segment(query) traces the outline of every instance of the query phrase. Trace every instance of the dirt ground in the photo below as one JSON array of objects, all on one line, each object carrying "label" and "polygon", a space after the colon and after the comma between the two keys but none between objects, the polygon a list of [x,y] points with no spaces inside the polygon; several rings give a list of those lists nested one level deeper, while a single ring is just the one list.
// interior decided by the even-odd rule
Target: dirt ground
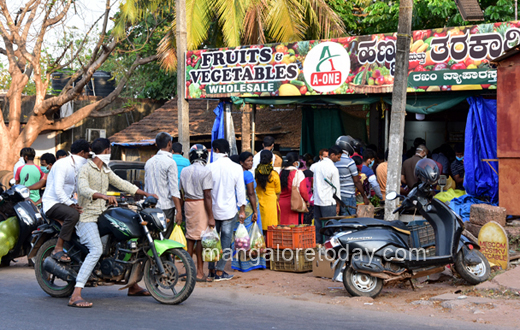
[{"label": "dirt ground", "polygon": [[[297,273],[279,272],[268,270],[255,270],[245,273],[229,269],[228,273],[235,275],[231,281],[208,283],[197,283],[197,288],[223,288],[230,287],[237,292],[244,291],[251,293],[271,296],[275,297],[282,296],[302,301],[313,301],[326,304],[334,304],[380,311],[397,312],[411,315],[435,318],[436,317],[501,326],[519,327],[518,318],[518,311],[520,307],[520,293],[507,291],[500,292],[488,290],[484,291],[477,290],[472,286],[467,286],[462,279],[444,275],[437,282],[430,282],[425,278],[414,280],[415,292],[409,282],[390,283],[386,285],[380,295],[375,299],[363,297],[351,297],[345,289],[342,282],[334,282],[330,279],[313,277],[312,273]],[[446,303],[442,301],[433,301],[428,299],[446,293],[456,293],[460,295],[468,296],[469,300],[464,303],[461,299]],[[445,273],[451,273],[448,269]],[[472,297],[482,297],[478,299]]]}]

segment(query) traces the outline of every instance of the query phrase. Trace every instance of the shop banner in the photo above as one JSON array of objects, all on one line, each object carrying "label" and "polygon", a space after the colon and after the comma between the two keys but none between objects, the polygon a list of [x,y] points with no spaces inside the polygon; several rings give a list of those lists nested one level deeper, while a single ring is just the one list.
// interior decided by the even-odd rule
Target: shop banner
[{"label": "shop banner", "polygon": [[[395,71],[396,33],[392,33],[314,41],[260,45],[190,51],[186,53],[186,98],[255,97],[385,93],[392,93]],[[520,21],[415,31],[410,46],[408,86],[408,92],[423,92],[496,89],[497,76],[496,70],[490,67],[489,62],[518,44],[520,39]]]}]

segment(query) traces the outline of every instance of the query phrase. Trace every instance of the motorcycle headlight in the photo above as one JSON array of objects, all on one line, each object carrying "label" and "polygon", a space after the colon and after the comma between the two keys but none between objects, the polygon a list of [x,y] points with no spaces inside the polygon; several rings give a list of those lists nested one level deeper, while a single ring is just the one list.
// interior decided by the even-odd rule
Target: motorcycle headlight
[{"label": "motorcycle headlight", "polygon": [[164,212],[159,209],[149,208],[141,211],[141,214],[144,220],[153,225],[158,231],[162,232],[166,231],[167,227],[166,218]]},{"label": "motorcycle headlight", "polygon": [[30,197],[30,192],[28,188],[24,186],[20,185],[18,185],[15,187],[15,191],[21,195],[24,199],[26,199]]}]

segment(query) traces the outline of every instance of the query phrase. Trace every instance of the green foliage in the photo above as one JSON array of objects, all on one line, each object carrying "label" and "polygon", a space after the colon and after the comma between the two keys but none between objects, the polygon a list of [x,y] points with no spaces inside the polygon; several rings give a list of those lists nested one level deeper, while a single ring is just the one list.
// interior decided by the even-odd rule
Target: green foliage
[{"label": "green foliage", "polygon": [[[117,83],[121,78],[125,76],[128,69],[134,62],[139,55],[142,58],[156,54],[158,46],[165,33],[174,17],[167,2],[163,9],[156,12],[148,12],[139,14],[140,20],[135,22],[132,27],[132,33],[130,33],[127,39],[123,40],[100,69],[111,72]],[[176,94],[176,73],[171,74],[162,69],[157,61],[156,61],[137,67],[125,86],[120,96],[131,98],[150,98],[160,100],[167,100],[173,98]],[[116,19],[121,18],[121,13],[117,13]]]},{"label": "green foliage", "polygon": [[[500,22],[514,20],[514,0],[479,0],[480,5],[484,12],[484,22],[467,22],[463,20],[458,10],[454,0],[414,0],[414,6],[412,22],[412,30],[430,29],[448,27],[478,24]],[[357,31],[361,35],[393,32],[397,31],[400,1],[390,0],[379,0],[371,2],[365,7],[361,8],[363,13],[367,16],[360,18],[355,13],[353,2],[359,4],[360,0],[353,1],[328,0],[329,3],[333,9],[342,19],[349,30]],[[358,22],[357,28],[352,27]]]}]

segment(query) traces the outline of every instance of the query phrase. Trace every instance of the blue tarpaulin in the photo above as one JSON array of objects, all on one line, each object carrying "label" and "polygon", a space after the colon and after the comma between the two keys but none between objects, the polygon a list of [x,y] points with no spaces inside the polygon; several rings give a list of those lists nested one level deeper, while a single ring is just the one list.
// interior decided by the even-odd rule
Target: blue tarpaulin
[{"label": "blue tarpaulin", "polygon": [[[490,204],[490,203],[482,201],[476,198],[466,194],[458,198],[455,198],[451,200],[449,205],[452,210],[460,216],[463,220],[465,222],[469,221],[470,217],[470,213],[471,205],[476,204]],[[497,203],[491,203],[491,205],[497,206]]]},{"label": "blue tarpaulin", "polygon": [[[483,159],[497,159],[497,101],[486,99],[482,97],[469,97],[467,100],[470,106],[465,132],[464,168],[465,170],[464,187],[468,195],[481,198],[483,197],[493,202],[498,201],[498,176],[488,164]],[[490,164],[498,174],[498,162],[490,162]]]},{"label": "blue tarpaulin", "polygon": [[[211,139],[212,144],[214,142],[213,141],[218,139],[222,139],[225,137],[224,120],[224,102],[220,102],[217,107],[213,110],[216,116],[212,130]],[[212,151],[211,156],[210,163],[213,162],[213,153]]]}]

